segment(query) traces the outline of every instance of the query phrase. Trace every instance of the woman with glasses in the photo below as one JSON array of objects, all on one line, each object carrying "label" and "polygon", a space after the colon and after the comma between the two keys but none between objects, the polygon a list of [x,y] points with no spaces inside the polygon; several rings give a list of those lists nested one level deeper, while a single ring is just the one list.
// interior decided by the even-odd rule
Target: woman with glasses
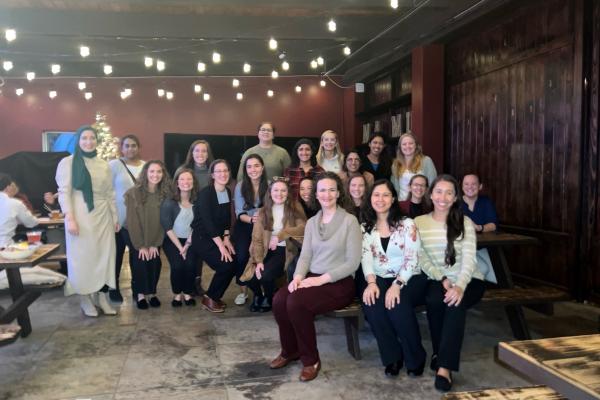
[{"label": "woman with glasses", "polygon": [[270,122],[262,122],[258,127],[258,134],[259,144],[250,148],[244,152],[241,158],[240,166],[237,175],[237,181],[241,181],[243,178],[244,160],[251,154],[257,154],[261,156],[264,162],[267,180],[269,180],[274,176],[283,176],[284,170],[290,165],[291,160],[287,150],[273,143],[274,137],[276,130],[274,125]]},{"label": "woman with glasses", "polygon": [[374,176],[369,172],[363,171],[362,166],[362,162],[358,151],[354,150],[349,150],[345,155],[345,161],[339,174],[342,181],[345,186],[351,177],[357,175],[361,175],[364,177],[366,184],[369,189],[373,184],[374,180]]},{"label": "woman with glasses", "polygon": [[409,182],[409,193],[407,199],[399,202],[400,207],[403,213],[413,219],[418,216],[426,214],[430,212],[432,207],[431,204],[431,200],[425,195],[428,188],[428,179],[425,175],[417,174],[412,177]]}]

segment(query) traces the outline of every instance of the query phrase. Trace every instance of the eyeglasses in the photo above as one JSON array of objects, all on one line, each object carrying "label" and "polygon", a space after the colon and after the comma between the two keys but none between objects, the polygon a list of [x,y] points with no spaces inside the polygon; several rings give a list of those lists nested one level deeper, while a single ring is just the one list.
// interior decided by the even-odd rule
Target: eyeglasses
[{"label": "eyeglasses", "polygon": [[273,129],[267,128],[260,128],[259,131],[262,132],[273,132]]},{"label": "eyeglasses", "polygon": [[272,179],[273,182],[285,182],[285,183],[289,182],[289,178],[288,177],[280,176],[273,176]]},{"label": "eyeglasses", "polygon": [[220,174],[229,173],[229,170],[227,169],[225,170],[214,170],[213,173],[216,174]]}]

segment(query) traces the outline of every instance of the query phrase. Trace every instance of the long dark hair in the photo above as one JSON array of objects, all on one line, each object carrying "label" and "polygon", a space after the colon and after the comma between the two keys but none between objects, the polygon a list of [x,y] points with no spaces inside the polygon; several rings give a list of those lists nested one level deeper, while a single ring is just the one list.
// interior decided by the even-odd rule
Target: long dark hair
[{"label": "long dark hair", "polygon": [[[262,199],[264,198],[268,188],[268,184],[264,167],[264,162],[261,156],[253,153],[246,157],[243,163],[244,164],[242,169],[243,173],[243,178],[241,184],[241,193],[244,200],[243,210],[249,210],[256,207],[254,205],[257,199],[259,200],[259,207],[262,207]],[[246,168],[247,161],[253,159],[258,160],[263,167],[263,172],[260,178],[258,198],[255,198],[255,195],[251,179],[248,174]]]},{"label": "long dark hair", "polygon": [[321,209],[320,204],[316,198],[316,194],[318,182],[325,179],[330,179],[335,181],[339,195],[336,202],[339,207],[345,208],[346,202],[346,194],[341,179],[338,174],[330,171],[325,171],[317,174],[313,179],[313,187],[311,197],[311,201],[310,208],[317,210]]},{"label": "long dark hair", "polygon": [[171,186],[171,179],[163,161],[159,160],[151,160],[145,163],[140,173],[140,175],[135,187],[140,192],[142,204],[145,203],[149,192],[148,171],[151,165],[155,164],[160,166],[163,172],[163,176],[159,184],[156,189],[161,202],[166,199],[172,197]]},{"label": "long dark hair", "polygon": [[211,147],[208,141],[200,139],[193,142],[190,146],[187,153],[185,161],[183,165],[187,168],[194,170],[195,162],[193,156],[193,151],[196,146],[200,144],[204,144],[207,148],[207,160],[205,165],[208,167],[214,160],[212,152]]},{"label": "long dark hair", "polygon": [[373,192],[377,186],[383,185],[392,193],[393,199],[387,218],[387,222],[391,231],[395,230],[402,222],[406,217],[406,216],[401,209],[398,202],[397,192],[389,180],[385,179],[378,179],[368,191],[368,192],[365,196],[366,200],[361,208],[360,217],[360,221],[363,225],[366,232],[370,233],[375,226],[377,221],[377,215],[371,203],[371,199]]},{"label": "long dark hair", "polygon": [[287,225],[294,227],[296,226],[296,220],[301,219],[307,220],[305,214],[302,208],[292,195],[288,182],[284,180],[274,180],[268,185],[268,189],[264,197],[263,206],[259,214],[264,230],[273,231],[273,215],[272,211],[274,203],[271,197],[271,190],[276,183],[282,183],[288,188],[288,195],[284,204],[284,208],[282,224],[284,227]]},{"label": "long dark hair", "polygon": [[295,168],[299,168],[300,162],[298,155],[298,150],[301,145],[309,145],[311,149],[311,153],[310,164],[313,168],[317,165],[316,153],[314,145],[311,140],[304,138],[300,138],[295,144],[292,151],[291,158],[291,162],[290,167]]},{"label": "long dark hair", "polygon": [[210,163],[209,167],[208,167],[210,175],[210,185],[214,185],[215,181],[213,177],[214,171],[217,165],[220,164],[224,164],[227,168],[230,175],[229,177],[228,184],[231,179],[231,169],[230,165],[228,161],[224,159],[216,159]]},{"label": "long dark hair", "polygon": [[183,167],[179,167],[176,171],[173,178],[172,186],[173,200],[177,202],[181,202],[181,192],[178,186],[178,177],[184,173],[188,173],[192,175],[193,183],[192,189],[190,192],[190,197],[189,201],[193,204],[196,199],[199,188],[199,184],[196,178],[192,169]]},{"label": "long dark hair", "polygon": [[431,199],[431,195],[436,185],[440,182],[447,182],[452,184],[454,188],[456,199],[450,209],[446,220],[447,232],[447,245],[445,253],[445,264],[450,266],[455,264],[456,260],[456,253],[454,245],[454,240],[461,240],[464,236],[464,216],[462,208],[458,181],[453,176],[446,174],[441,174],[436,177],[432,183],[428,191],[428,195]]},{"label": "long dark hair", "polygon": [[359,159],[360,164],[357,173],[361,173],[362,174],[364,170],[363,167],[363,161],[359,152],[357,149],[351,149],[344,154],[344,162],[341,169],[349,176],[350,172],[348,171],[347,164],[347,160],[349,155],[353,153],[357,155]]},{"label": "long dark hair", "polygon": [[[388,150],[389,147],[388,142],[388,137],[385,133],[381,131],[377,131],[372,133],[369,137],[367,144],[370,144],[374,139],[378,137],[382,139],[384,143],[384,147],[379,157],[379,168],[390,168],[393,160]],[[365,157],[370,153],[370,147],[368,147]]]}]

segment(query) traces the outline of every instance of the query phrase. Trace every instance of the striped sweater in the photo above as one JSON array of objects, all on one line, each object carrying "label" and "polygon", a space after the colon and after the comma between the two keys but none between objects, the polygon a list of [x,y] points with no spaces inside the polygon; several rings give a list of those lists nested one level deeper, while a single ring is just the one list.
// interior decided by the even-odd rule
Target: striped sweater
[{"label": "striped sweater", "polygon": [[468,217],[464,216],[464,225],[465,231],[464,238],[455,239],[454,245],[456,253],[456,261],[454,265],[445,265],[445,252],[447,243],[445,222],[434,221],[431,213],[416,218],[415,222],[418,228],[421,239],[421,249],[419,253],[419,264],[423,272],[427,274],[430,279],[437,280],[441,280],[445,276],[455,285],[464,290],[472,278],[483,280],[483,276],[477,267],[476,254],[476,236],[472,222]]}]

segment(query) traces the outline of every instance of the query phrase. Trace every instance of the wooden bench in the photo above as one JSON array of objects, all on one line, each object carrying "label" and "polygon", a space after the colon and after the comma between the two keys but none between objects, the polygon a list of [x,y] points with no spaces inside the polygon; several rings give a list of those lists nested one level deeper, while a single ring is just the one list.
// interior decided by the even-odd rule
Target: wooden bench
[{"label": "wooden bench", "polygon": [[[551,287],[536,287],[526,288],[517,287],[509,289],[490,289],[486,291],[481,302],[483,304],[508,306],[521,305],[531,305],[546,304],[561,301],[567,301],[569,297],[567,293]],[[360,302],[357,298],[353,303],[342,309],[336,310],[326,315],[344,319],[345,331],[348,351],[357,361],[362,358],[359,341],[358,333],[361,327],[362,315],[362,311]],[[517,326],[511,326],[511,327],[516,338],[519,331],[527,327],[526,322],[523,318]]]},{"label": "wooden bench", "polygon": [[566,400],[568,399],[546,386],[533,386],[531,387],[524,387],[491,389],[474,391],[457,392],[444,394],[441,399],[444,400],[479,400],[483,399],[488,400],[521,400],[525,399],[532,400]]}]

